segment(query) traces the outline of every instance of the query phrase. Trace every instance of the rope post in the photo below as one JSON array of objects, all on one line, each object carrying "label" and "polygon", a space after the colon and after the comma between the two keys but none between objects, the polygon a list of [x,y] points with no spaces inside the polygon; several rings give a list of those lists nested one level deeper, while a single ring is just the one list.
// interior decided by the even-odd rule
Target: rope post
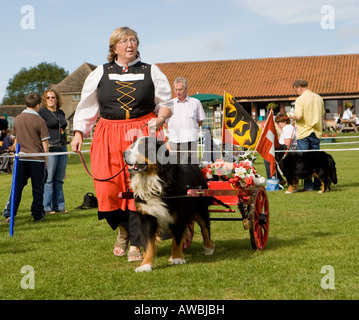
[{"label": "rope post", "polygon": [[20,150],[20,146],[17,142],[16,146],[15,157],[13,171],[12,183],[11,192],[11,202],[10,221],[10,225],[9,234],[11,238],[14,234],[14,222],[15,212],[14,214],[15,206],[15,192],[16,188],[17,172],[17,168],[19,159],[18,155]]}]

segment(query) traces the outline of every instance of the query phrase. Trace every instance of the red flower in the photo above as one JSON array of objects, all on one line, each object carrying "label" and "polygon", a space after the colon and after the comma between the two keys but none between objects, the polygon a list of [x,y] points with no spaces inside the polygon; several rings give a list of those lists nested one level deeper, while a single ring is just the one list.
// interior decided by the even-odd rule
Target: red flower
[{"label": "red flower", "polygon": [[247,187],[252,186],[254,184],[253,180],[253,176],[250,176],[245,178],[246,186]]}]

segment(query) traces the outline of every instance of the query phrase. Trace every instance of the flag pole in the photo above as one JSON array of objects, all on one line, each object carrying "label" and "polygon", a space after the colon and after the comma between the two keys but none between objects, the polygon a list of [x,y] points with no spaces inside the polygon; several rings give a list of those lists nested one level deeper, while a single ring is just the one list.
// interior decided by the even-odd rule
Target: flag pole
[{"label": "flag pole", "polygon": [[225,125],[224,121],[225,115],[225,108],[226,98],[225,100],[226,95],[225,94],[226,92],[224,91],[223,99],[222,110],[222,133],[221,150],[221,158],[219,159],[222,159],[223,155],[223,144],[225,140],[224,141],[225,128],[224,130]]},{"label": "flag pole", "polygon": [[[267,125],[268,120],[267,122],[266,120],[266,123],[263,129],[262,131],[261,129],[261,134],[259,138],[255,148],[254,151],[255,152],[257,152],[257,148],[262,137],[262,135],[265,130],[264,130]],[[272,107],[270,110],[269,116],[268,114],[267,121],[273,111]]]},{"label": "flag pole", "polygon": [[264,130],[267,125],[268,121],[268,120],[270,116],[273,111],[273,110],[271,107],[269,115],[267,116],[267,120],[263,129],[262,131],[261,129],[261,134],[259,138],[255,148],[253,152],[253,156],[254,158],[256,151],[257,153],[257,148],[260,143],[261,139],[262,139],[262,135],[265,130]]},{"label": "flag pole", "polygon": [[9,234],[11,238],[14,234],[14,228],[15,208],[15,192],[16,188],[17,172],[19,157],[18,157],[20,149],[20,144],[17,143],[16,146],[15,157],[13,169],[12,185],[11,190],[11,202],[10,217],[10,221]]}]

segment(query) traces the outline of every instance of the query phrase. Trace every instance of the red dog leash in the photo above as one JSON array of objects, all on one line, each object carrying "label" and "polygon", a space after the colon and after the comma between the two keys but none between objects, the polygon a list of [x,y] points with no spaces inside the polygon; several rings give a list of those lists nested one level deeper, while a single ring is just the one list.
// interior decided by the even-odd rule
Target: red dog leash
[{"label": "red dog leash", "polygon": [[106,179],[100,179],[93,177],[93,176],[89,170],[85,159],[81,151],[79,151],[78,154],[82,163],[83,166],[88,175],[94,179],[94,180],[101,181],[108,181],[114,178],[120,174],[125,168],[127,165],[126,163],[121,170],[118,173],[111,177]]},{"label": "red dog leash", "polygon": [[283,159],[285,158],[292,143],[293,137],[295,130],[295,125],[292,124],[293,128],[290,140],[290,142],[284,155],[282,159]]},{"label": "red dog leash", "polygon": [[[117,176],[126,168],[127,164],[125,164],[121,170],[118,173],[111,177],[106,179],[99,179],[94,177],[91,173],[88,167],[85,159],[81,151],[78,151],[78,154],[80,158],[82,164],[85,170],[89,176],[95,180],[100,181],[108,181],[115,178]],[[148,123],[145,123],[141,128],[141,130],[146,126],[148,126]]]}]

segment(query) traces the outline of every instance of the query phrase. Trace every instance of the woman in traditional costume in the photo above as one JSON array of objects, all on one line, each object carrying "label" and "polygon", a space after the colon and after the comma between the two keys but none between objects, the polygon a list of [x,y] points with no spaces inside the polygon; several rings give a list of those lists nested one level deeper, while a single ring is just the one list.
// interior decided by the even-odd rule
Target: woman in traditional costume
[{"label": "woman in traditional costume", "polygon": [[[121,27],[114,30],[110,38],[109,47],[108,63],[99,66],[87,77],[82,91],[81,100],[76,110],[74,118],[74,136],[71,144],[73,152],[78,152],[82,149],[83,137],[88,135],[94,126],[96,124],[96,128],[91,147],[91,166],[98,203],[98,219],[105,218],[113,230],[121,228],[114,249],[114,254],[120,256],[125,254],[129,241],[130,247],[127,254],[129,261],[139,261],[143,258],[140,249],[141,244],[137,221],[135,204],[133,199],[119,199],[119,192],[125,192],[130,186],[128,169],[122,170],[124,166],[123,153],[134,141],[138,137],[149,134],[149,130],[154,131],[158,130],[172,114],[171,95],[171,88],[167,78],[156,65],[151,65],[141,62],[138,50],[139,40],[136,32],[128,27]],[[96,123],[99,115],[100,120]]]}]

